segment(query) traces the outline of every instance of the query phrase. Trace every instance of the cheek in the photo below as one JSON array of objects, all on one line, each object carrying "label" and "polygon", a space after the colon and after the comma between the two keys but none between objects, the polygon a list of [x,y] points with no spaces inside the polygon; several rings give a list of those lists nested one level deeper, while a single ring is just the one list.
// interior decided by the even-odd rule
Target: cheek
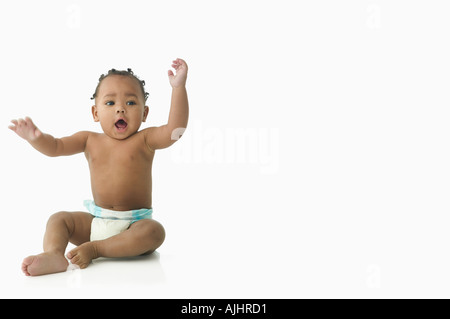
[{"label": "cheek", "polygon": [[143,117],[143,115],[140,110],[134,110],[130,112],[128,112],[127,117],[129,119],[130,125],[132,122],[132,125],[137,126],[139,126],[142,121]]},{"label": "cheek", "polygon": [[100,121],[106,124],[115,121],[115,112],[110,111],[106,110],[103,110],[98,112],[98,117]]},{"label": "cheek", "polygon": [[130,111],[130,116],[131,116],[135,119],[139,119],[141,120],[145,118],[145,110],[140,109],[136,109],[131,112]]}]

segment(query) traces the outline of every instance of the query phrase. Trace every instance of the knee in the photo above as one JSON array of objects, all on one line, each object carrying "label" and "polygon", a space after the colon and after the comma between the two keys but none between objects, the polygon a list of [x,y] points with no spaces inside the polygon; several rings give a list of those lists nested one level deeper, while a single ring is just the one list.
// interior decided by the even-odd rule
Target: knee
[{"label": "knee", "polygon": [[62,212],[58,212],[51,215],[48,220],[47,225],[56,223],[60,224],[62,223],[68,226],[66,227],[69,227],[72,223],[71,224],[72,218],[71,220],[71,215],[69,212],[61,211]]},{"label": "knee", "polygon": [[153,243],[159,247],[164,241],[165,239],[165,230],[161,224],[158,222],[153,220],[150,222],[146,223],[146,235],[150,238]]}]

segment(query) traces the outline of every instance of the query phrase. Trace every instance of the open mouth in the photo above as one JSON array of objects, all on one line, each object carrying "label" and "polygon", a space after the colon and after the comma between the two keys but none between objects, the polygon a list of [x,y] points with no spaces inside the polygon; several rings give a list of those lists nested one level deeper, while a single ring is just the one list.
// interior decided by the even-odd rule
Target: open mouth
[{"label": "open mouth", "polygon": [[125,120],[121,119],[120,118],[117,122],[116,120],[115,127],[120,131],[125,130],[127,127],[127,122]]}]

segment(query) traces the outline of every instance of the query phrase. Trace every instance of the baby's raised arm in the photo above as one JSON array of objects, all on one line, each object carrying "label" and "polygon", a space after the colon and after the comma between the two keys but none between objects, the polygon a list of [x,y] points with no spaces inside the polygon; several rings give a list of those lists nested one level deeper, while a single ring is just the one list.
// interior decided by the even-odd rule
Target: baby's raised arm
[{"label": "baby's raised arm", "polygon": [[186,88],[186,84],[188,69],[187,63],[181,59],[177,59],[173,61],[172,67],[176,70],[176,75],[170,70],[168,71],[169,81],[172,88],[172,93],[171,104],[168,122],[167,124],[159,127],[152,127],[145,130],[146,141],[148,146],[153,149],[158,149],[165,148],[173,144],[180,138],[187,126],[189,114],[189,106]]},{"label": "baby's raised arm", "polygon": [[42,133],[36,126],[28,116],[24,119],[12,120],[13,125],[10,125],[9,128],[32,145],[35,149],[44,154],[51,157],[72,155],[77,153],[84,152],[89,132],[85,131],[79,132],[71,136],[62,138],[55,138],[48,134]]}]

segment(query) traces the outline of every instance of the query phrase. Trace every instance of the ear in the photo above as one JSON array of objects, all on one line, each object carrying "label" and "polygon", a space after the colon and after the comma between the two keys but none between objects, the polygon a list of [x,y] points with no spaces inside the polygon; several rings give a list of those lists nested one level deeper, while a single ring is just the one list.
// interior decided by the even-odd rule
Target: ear
[{"label": "ear", "polygon": [[143,122],[146,122],[147,117],[149,112],[149,107],[147,106],[144,107]]},{"label": "ear", "polygon": [[92,112],[93,118],[95,122],[99,122],[99,119],[96,105],[93,105],[92,108]]}]

